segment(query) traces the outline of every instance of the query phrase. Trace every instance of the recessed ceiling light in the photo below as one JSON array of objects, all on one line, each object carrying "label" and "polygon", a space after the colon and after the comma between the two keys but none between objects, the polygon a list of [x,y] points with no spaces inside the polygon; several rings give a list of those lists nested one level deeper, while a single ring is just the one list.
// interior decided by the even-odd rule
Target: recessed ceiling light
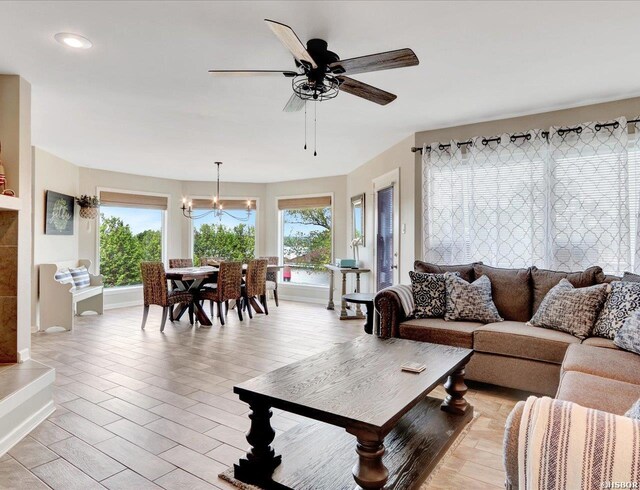
[{"label": "recessed ceiling light", "polygon": [[79,35],[70,33],[57,33],[54,37],[58,42],[68,47],[79,49],[88,49],[92,47],[92,42],[88,39]]}]

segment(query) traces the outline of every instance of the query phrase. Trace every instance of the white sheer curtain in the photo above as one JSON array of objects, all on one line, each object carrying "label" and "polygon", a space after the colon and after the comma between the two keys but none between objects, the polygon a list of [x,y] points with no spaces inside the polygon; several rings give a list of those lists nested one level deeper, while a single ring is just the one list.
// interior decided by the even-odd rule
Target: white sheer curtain
[{"label": "white sheer curtain", "polygon": [[640,140],[634,140],[630,145],[626,119],[620,118],[612,121],[584,124],[568,128],[552,127],[547,133],[536,129],[523,134],[473,138],[472,144],[460,146],[454,142],[447,146],[436,143],[423,151],[423,204],[424,256],[426,260],[441,263],[459,263],[480,260],[488,264],[503,267],[523,267],[534,265],[556,269],[579,270],[599,264],[608,274],[640,269],[640,214],[639,210]]},{"label": "white sheer curtain", "polygon": [[626,119],[622,118],[604,123],[586,123],[573,128],[552,127],[549,133],[549,172],[551,183],[549,227],[550,251],[549,267],[556,269],[577,270],[593,265],[600,265],[605,271],[618,273],[632,268],[629,200],[628,135]]}]

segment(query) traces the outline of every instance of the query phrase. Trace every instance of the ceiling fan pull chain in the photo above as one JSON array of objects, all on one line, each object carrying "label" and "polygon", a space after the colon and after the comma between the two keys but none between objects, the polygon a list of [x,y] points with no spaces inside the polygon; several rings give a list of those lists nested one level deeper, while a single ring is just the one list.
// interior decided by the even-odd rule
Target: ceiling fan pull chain
[{"label": "ceiling fan pull chain", "polygon": [[317,156],[317,106],[317,102],[315,102],[314,105],[314,157]]},{"label": "ceiling fan pull chain", "polygon": [[304,150],[308,149],[307,148],[307,102],[305,99],[304,104],[305,113],[304,118],[304,140],[305,138]]}]

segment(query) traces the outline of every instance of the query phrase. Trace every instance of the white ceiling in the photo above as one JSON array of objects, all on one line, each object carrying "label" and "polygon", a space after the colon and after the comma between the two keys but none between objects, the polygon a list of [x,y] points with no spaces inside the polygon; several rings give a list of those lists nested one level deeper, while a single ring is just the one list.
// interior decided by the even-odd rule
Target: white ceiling
[{"label": "white ceiling", "polygon": [[[269,182],[347,173],[415,131],[512,116],[640,95],[640,58],[636,41],[640,2],[338,2],[93,2],[0,2],[0,73],[19,73],[33,84],[33,144],[80,165],[146,175],[213,180],[213,160],[224,160],[223,181]],[[397,94],[399,99],[384,108],[345,93],[318,106],[318,158],[304,150],[304,114],[280,112],[291,92],[289,80],[282,78],[214,79],[206,73],[210,68],[249,69],[294,69],[292,58],[263,22],[266,17],[291,25],[303,41],[321,36],[342,59],[410,46],[421,60],[420,66],[353,77]],[[71,32],[87,36],[95,45],[88,51],[70,50],[53,41],[56,32]]]}]

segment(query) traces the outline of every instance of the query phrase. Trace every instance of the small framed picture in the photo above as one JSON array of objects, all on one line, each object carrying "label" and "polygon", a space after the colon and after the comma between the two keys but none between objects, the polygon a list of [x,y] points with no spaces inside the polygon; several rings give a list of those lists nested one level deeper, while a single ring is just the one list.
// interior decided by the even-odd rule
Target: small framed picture
[{"label": "small framed picture", "polygon": [[45,235],[73,235],[74,231],[74,220],[75,202],[74,197],[53,191],[47,190],[46,193],[45,216]]}]

